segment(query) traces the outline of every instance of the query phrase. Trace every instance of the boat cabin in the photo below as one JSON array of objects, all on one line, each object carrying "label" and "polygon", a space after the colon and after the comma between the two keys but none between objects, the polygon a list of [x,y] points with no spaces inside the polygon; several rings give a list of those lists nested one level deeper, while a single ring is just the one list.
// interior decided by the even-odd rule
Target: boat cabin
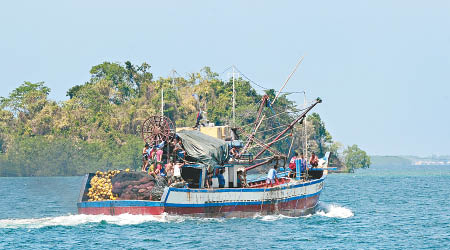
[{"label": "boat cabin", "polygon": [[[213,168],[211,180],[211,188],[219,188],[218,173],[220,169],[224,170],[225,185],[224,188],[241,188],[242,184],[239,181],[238,172],[243,170],[242,165],[229,164],[225,164],[222,166],[217,166]],[[184,165],[182,169],[182,176],[189,188],[206,188],[206,180],[208,177],[208,170],[206,165],[200,164],[192,164],[190,165]],[[306,171],[302,172],[301,169],[299,160],[296,161],[296,174],[295,181],[309,181],[319,179],[324,175],[324,171],[328,171],[328,159],[330,154],[328,151],[321,160],[319,167],[312,168],[309,164]],[[278,179],[276,185],[288,183],[292,180],[289,176],[289,168],[284,169],[283,167],[278,170],[277,175]],[[248,180],[247,184],[249,188],[254,188],[267,186],[265,174],[263,177],[251,180]]]},{"label": "boat cabin", "polygon": [[[189,188],[206,188],[206,181],[205,181],[208,177],[208,170],[206,165],[198,164],[194,164],[190,165],[184,165],[182,168],[182,177],[186,182]],[[211,179],[212,183],[211,188],[219,188],[219,184],[218,175],[220,169],[225,169],[223,174],[225,179],[225,188],[235,188],[240,187],[238,180],[238,174],[239,168],[237,165],[229,164],[224,164],[226,165],[214,167],[212,172],[213,174]]]}]

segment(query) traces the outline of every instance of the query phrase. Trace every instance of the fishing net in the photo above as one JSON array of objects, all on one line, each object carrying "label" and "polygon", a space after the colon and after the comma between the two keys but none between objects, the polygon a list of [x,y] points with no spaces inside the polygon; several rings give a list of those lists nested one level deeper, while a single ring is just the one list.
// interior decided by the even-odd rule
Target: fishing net
[{"label": "fishing net", "polygon": [[155,177],[144,172],[121,172],[112,178],[111,182],[112,184],[112,193],[117,196],[119,200],[160,200],[166,186],[168,186],[167,181],[164,177],[159,176],[155,178]]}]

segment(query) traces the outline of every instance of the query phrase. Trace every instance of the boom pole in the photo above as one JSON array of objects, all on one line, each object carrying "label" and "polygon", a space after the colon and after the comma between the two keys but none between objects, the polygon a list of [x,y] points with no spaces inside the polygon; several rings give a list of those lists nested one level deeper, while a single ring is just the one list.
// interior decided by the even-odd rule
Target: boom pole
[{"label": "boom pole", "polygon": [[319,98],[317,98],[315,102],[309,107],[297,118],[290,124],[273,140],[264,147],[254,158],[255,159],[256,159],[263,153],[272,145],[276,142],[277,142],[280,137],[282,136],[288,131],[297,123],[303,119],[304,119],[307,113],[315,106],[319,103],[320,103],[323,101]]},{"label": "boom pole", "polygon": [[268,101],[269,100],[267,95],[264,95],[262,98],[260,106],[258,110],[257,118],[255,122],[255,126],[251,134],[249,135],[248,140],[242,151],[245,152],[247,152],[246,151],[250,145],[256,133],[264,118],[264,115],[262,119],[261,116],[264,107]]},{"label": "boom pole", "polygon": [[[243,153],[247,150],[250,145],[251,141],[259,128],[261,124],[262,120],[264,120],[265,116],[266,115],[262,115],[262,118],[261,115],[262,109],[266,103],[266,102],[269,103],[270,101],[267,95],[265,95],[262,100],[262,101],[259,112],[258,113],[258,117],[255,123],[255,128],[254,128],[252,133],[249,138],[248,142],[246,144],[243,149]],[[304,58],[304,56],[302,56],[296,65],[294,69],[290,74],[282,86],[273,100],[269,105],[273,105],[277,99],[279,95],[285,87],[292,76],[295,73],[299,66],[302,62]],[[233,82],[233,94],[234,92],[234,80]],[[234,74],[234,65],[233,67],[233,76]]]}]

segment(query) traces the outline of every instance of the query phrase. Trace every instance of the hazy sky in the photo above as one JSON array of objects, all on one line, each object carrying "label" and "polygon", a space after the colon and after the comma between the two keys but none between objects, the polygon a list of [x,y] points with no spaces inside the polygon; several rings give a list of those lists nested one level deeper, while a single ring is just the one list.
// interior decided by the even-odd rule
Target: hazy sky
[{"label": "hazy sky", "polygon": [[[450,1],[247,1],[40,1],[0,1],[0,96],[6,96],[24,81],[44,81],[52,89],[51,99],[66,100],[65,92],[72,86],[88,81],[90,67],[105,61],[122,62],[129,60],[136,64],[148,61],[155,76],[167,76],[173,68],[183,76],[207,66],[219,73],[233,64],[254,81],[267,87],[279,89],[301,56],[305,55],[304,61],[288,85],[287,91],[306,90],[309,100],[319,96],[324,100],[317,109],[334,138],[346,145],[357,144],[370,154],[415,154],[419,155],[450,154]],[[293,99],[303,102],[303,95],[291,95]]]}]

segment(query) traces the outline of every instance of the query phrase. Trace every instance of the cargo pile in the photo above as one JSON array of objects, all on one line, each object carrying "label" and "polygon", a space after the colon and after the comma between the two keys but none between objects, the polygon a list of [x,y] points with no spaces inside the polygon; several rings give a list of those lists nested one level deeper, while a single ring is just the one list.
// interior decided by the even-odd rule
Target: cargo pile
[{"label": "cargo pile", "polygon": [[160,200],[166,186],[168,186],[166,178],[159,176],[155,177],[144,172],[121,172],[115,176],[112,180],[112,195],[118,199],[123,200]]},{"label": "cargo pile", "polygon": [[[88,191],[88,195],[89,199],[88,201],[96,201],[111,200],[115,200],[119,197],[113,194],[112,189],[112,178],[122,171],[116,170],[110,170],[106,172],[97,171],[90,181],[90,187]],[[124,171],[130,171],[128,169]]]}]

